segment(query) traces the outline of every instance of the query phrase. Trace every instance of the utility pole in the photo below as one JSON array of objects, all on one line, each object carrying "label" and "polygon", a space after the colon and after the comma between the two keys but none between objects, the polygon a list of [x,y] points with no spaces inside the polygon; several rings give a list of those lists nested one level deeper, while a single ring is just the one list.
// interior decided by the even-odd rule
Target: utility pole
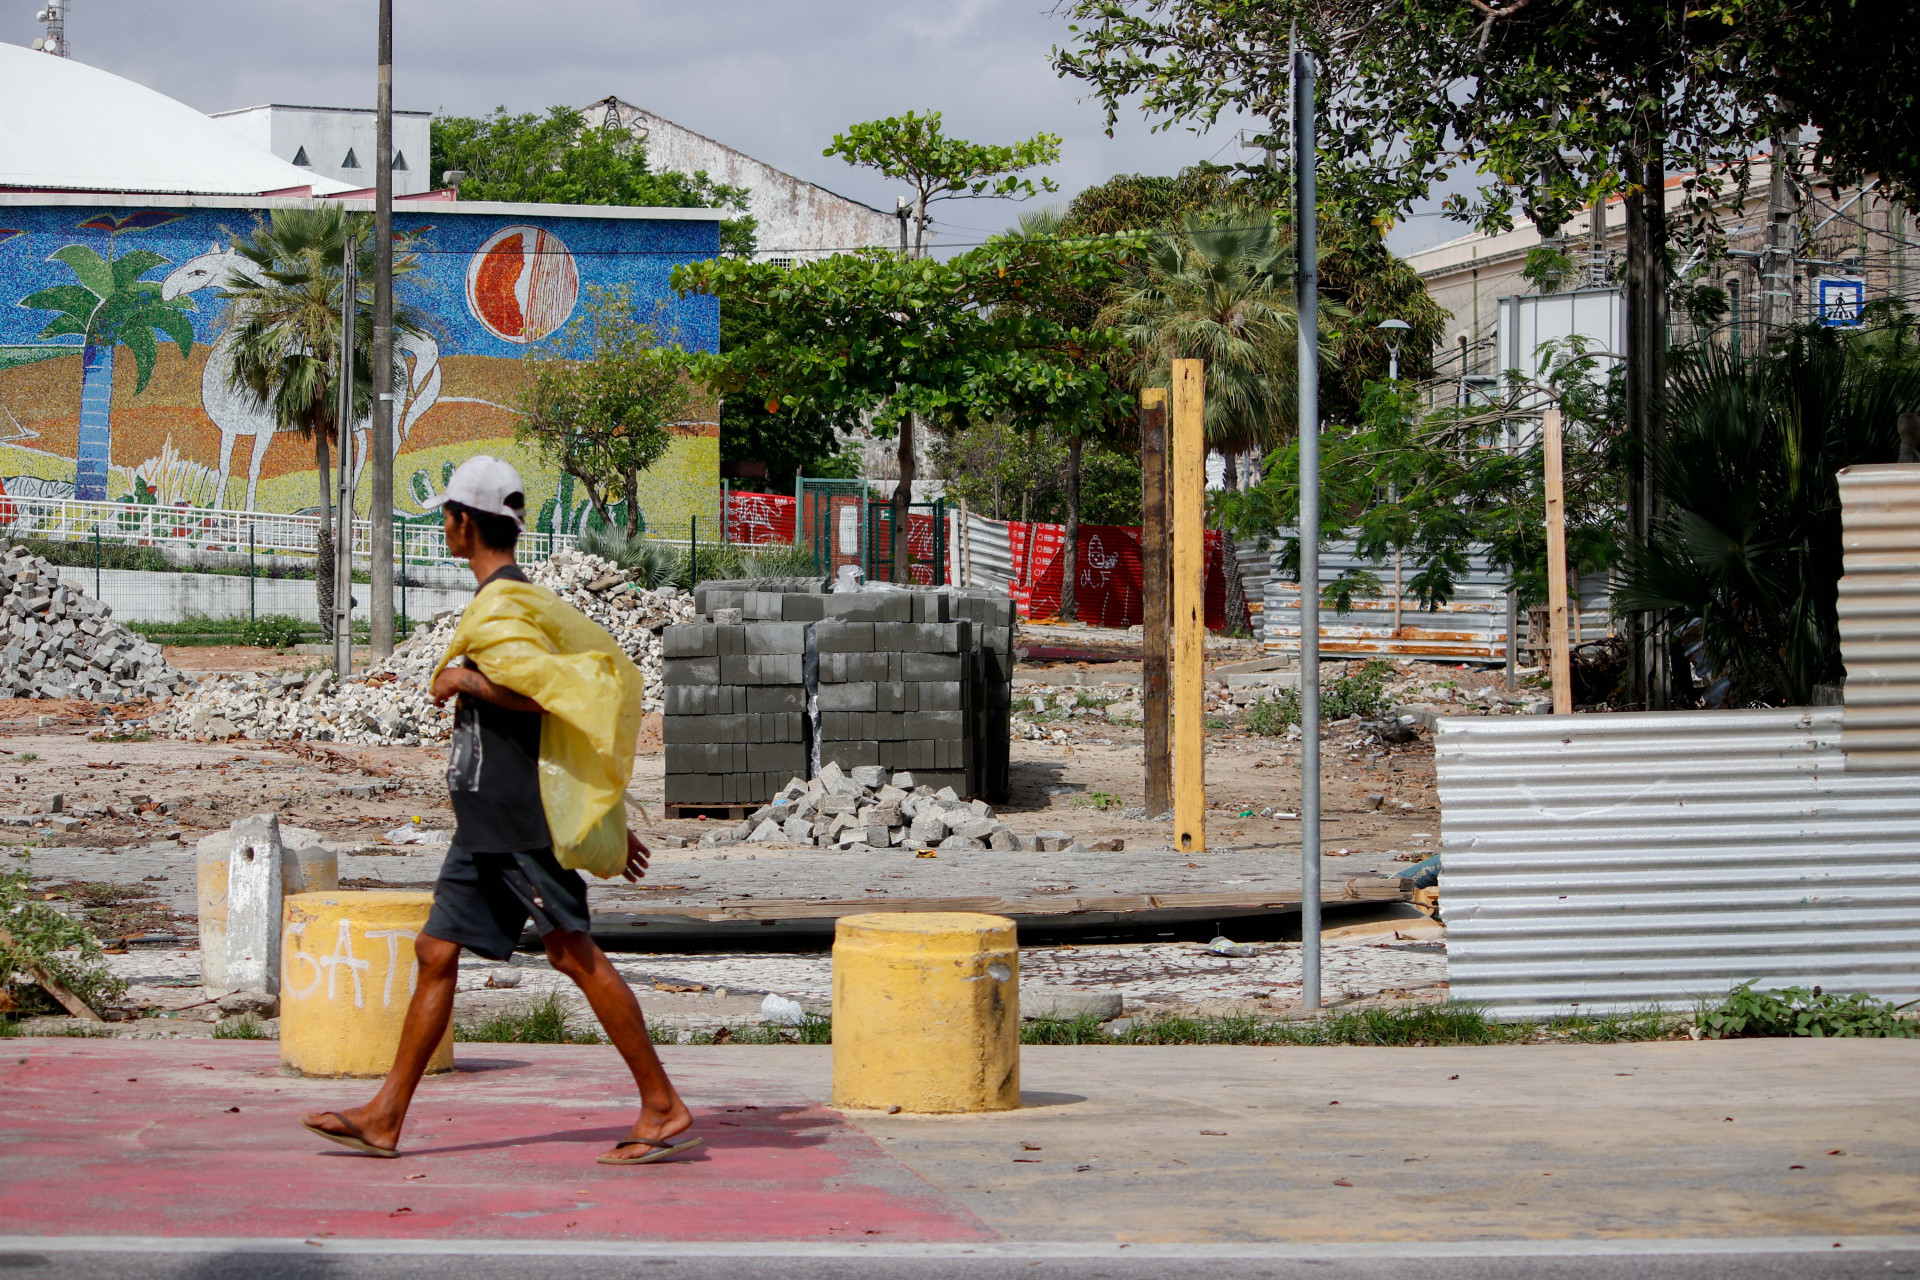
[{"label": "utility pole", "polygon": [[1775,138],[1769,162],[1770,172],[1765,242],[1760,260],[1759,350],[1763,350],[1776,330],[1792,322],[1795,233],[1793,222],[1795,214],[1792,178],[1797,161],[1796,146],[1782,138]]},{"label": "utility pole", "polygon": [[338,680],[345,680],[351,671],[352,544],[353,540],[352,491],[354,336],[357,323],[357,284],[358,237],[349,233],[343,247],[343,279],[335,430],[337,450],[332,617],[334,674]]},{"label": "utility pole", "polygon": [[1167,390],[1149,387],[1141,392],[1139,418],[1142,477],[1143,679],[1145,762],[1145,804],[1148,821],[1155,820],[1171,807],[1171,769],[1169,703],[1169,626],[1171,611],[1171,582],[1168,537],[1168,481]]},{"label": "utility pole", "polygon": [[372,346],[374,398],[370,426],[370,656],[376,660],[392,653],[394,642],[393,580],[393,490],[394,436],[392,180],[392,0],[380,0],[379,9],[375,207],[375,277]]},{"label": "utility pole", "polygon": [[1320,726],[1318,540],[1320,530],[1317,311],[1317,216],[1314,58],[1310,51],[1296,48],[1293,53],[1293,110],[1298,241],[1297,283],[1299,483],[1300,641],[1302,888],[1301,924],[1303,947],[1302,1010],[1317,1011],[1321,1005],[1320,796]]}]

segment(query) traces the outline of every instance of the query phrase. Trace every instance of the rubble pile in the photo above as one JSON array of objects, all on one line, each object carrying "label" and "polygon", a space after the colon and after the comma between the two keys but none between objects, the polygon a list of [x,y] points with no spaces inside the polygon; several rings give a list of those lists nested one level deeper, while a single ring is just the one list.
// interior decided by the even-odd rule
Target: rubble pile
[{"label": "rubble pile", "polygon": [[[1045,831],[1022,837],[1000,822],[985,800],[963,800],[952,787],[920,785],[909,771],[889,773],[883,766],[865,765],[846,770],[830,761],[809,782],[792,777],[772,799],[736,826],[707,833],[698,842],[703,849],[740,844],[804,845],[858,852],[899,848],[941,851],[1015,850],[1088,852],[1063,831]],[[1107,842],[1101,848],[1116,849],[1119,842]]]},{"label": "rubble pile", "polygon": [[0,621],[4,621],[4,635],[0,635],[0,697],[74,698],[106,703],[169,696],[185,683],[185,677],[166,662],[160,648],[111,618],[111,608],[59,578],[60,569],[19,546],[8,547],[0,540]]},{"label": "rubble pile", "polygon": [[[204,679],[153,717],[151,727],[181,739],[221,739],[242,736],[254,739],[330,741],[366,745],[416,745],[446,740],[452,728],[451,710],[433,705],[428,680],[460,619],[453,611],[420,628],[389,657],[361,676],[337,684],[330,670],[225,676]],[[608,561],[583,553],[562,552],[550,560],[526,565],[530,580],[551,590],[608,630],[644,673],[644,710],[657,712],[663,707],[660,629],[692,617],[692,598],[672,588],[649,590],[633,586],[627,574]]]}]

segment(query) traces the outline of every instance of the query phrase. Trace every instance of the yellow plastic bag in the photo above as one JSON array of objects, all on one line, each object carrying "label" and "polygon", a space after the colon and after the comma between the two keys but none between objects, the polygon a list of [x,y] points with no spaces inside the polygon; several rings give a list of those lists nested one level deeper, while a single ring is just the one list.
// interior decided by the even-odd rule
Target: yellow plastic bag
[{"label": "yellow plastic bag", "polygon": [[559,864],[607,879],[620,873],[627,860],[625,798],[642,714],[643,676],[606,630],[543,587],[502,578],[487,585],[467,608],[434,674],[463,653],[490,681],[534,700],[544,708],[538,770],[541,799]]}]

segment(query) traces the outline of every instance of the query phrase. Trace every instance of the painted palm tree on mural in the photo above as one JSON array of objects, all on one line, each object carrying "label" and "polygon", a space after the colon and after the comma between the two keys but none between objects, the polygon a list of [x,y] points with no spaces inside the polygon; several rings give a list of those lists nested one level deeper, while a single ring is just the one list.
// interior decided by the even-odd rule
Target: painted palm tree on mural
[{"label": "painted palm tree on mural", "polygon": [[190,353],[194,335],[188,313],[193,305],[185,299],[163,300],[160,283],[139,278],[170,259],[141,248],[116,257],[103,257],[90,246],[69,243],[49,258],[71,269],[78,283],[52,286],[23,298],[20,305],[56,313],[39,335],[42,339],[76,335],[82,339],[82,380],[75,497],[84,500],[106,500],[111,451],[112,370],[116,346],[125,344],[134,356],[138,373],[136,395],[149,384],[160,347],[154,331],[177,343],[183,358]]},{"label": "painted palm tree on mural", "polygon": [[[342,346],[353,343],[353,420],[364,420],[377,390],[372,353],[373,218],[331,206],[314,209],[279,209],[257,222],[250,236],[236,236],[230,245],[238,263],[218,286],[233,305],[223,343],[230,344],[230,386],[272,413],[278,429],[296,431],[313,442],[322,531],[316,555],[316,591],[323,631],[330,631],[333,616],[332,493],[330,445],[338,446],[337,374]],[[342,336],[344,254],[350,238],[355,247],[357,275],[355,331],[349,340]],[[396,357],[406,337],[425,337],[425,318],[411,307],[395,305]],[[408,383],[407,370],[396,359],[384,387],[402,402]],[[418,259],[403,251],[393,262],[394,279],[401,281],[419,270]],[[390,495],[376,495],[374,500],[391,502]]]}]

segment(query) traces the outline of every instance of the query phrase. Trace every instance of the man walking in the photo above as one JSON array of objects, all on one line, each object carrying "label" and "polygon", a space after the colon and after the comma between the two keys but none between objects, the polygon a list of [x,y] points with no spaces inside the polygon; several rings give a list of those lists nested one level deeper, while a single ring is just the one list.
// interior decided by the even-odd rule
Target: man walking
[{"label": "man walking", "polygon": [[[524,487],[510,464],[481,454],[466,461],[452,474],[440,503],[449,554],[467,559],[480,586],[432,682],[435,701],[458,700],[447,782],[457,827],[434,891],[434,906],[415,946],[419,975],[393,1066],[373,1101],[361,1107],[304,1116],[307,1130],[365,1155],[393,1158],[413,1092],[450,1022],[461,947],[495,960],[509,960],[530,919],[538,930],[552,966],[577,983],[638,1085],[642,1110],[624,1139],[597,1158],[604,1164],[646,1164],[669,1158],[702,1142],[685,1136],[693,1121],[658,1059],[633,992],[591,938],[586,888],[576,866],[637,881],[648,867],[648,850],[625,825],[623,800],[638,719],[639,673],[603,630],[525,577],[513,553],[524,522]],[[540,771],[543,751],[556,768]]]}]

